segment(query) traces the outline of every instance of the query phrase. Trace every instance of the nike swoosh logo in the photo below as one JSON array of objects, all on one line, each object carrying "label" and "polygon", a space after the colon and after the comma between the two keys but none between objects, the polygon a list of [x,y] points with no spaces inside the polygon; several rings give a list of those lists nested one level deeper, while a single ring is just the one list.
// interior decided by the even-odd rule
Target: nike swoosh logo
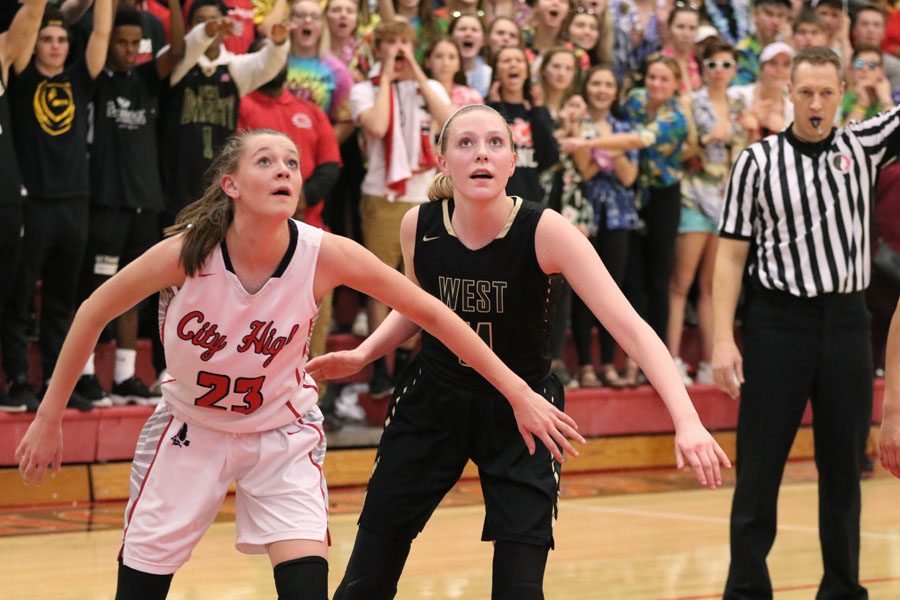
[{"label": "nike swoosh logo", "polygon": [[422,241],[423,242],[427,242],[435,240],[440,238],[440,236],[435,236],[431,237],[427,236],[423,236]]},{"label": "nike swoosh logo", "polygon": [[287,432],[287,435],[293,435],[299,433],[303,431],[301,428],[300,430],[298,430]]}]

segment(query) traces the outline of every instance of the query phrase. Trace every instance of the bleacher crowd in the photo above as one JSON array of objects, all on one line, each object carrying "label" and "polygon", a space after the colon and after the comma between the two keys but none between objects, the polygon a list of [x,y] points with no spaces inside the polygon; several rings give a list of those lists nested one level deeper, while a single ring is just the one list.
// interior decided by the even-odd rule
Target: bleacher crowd
[{"label": "bleacher crowd", "polygon": [[[44,381],[50,377],[76,306],[107,279],[163,237],[179,211],[202,194],[205,170],[229,135],[244,129],[270,128],[288,134],[300,148],[303,186],[297,218],[358,240],[388,265],[402,267],[398,225],[408,208],[424,201],[435,172],[435,139],[455,108],[486,102],[506,117],[514,136],[517,166],[507,191],[560,212],[589,238],[617,283],[669,347],[686,383],[712,384],[712,277],[721,209],[731,165],[745,145],[787,128],[794,116],[787,90],[794,53],[808,46],[828,46],[842,58],[847,89],[835,125],[870,117],[900,102],[900,11],[887,2],[767,0],[443,0],[76,0],[3,2],[0,27],[8,35],[0,61],[0,342],[6,386],[0,394],[0,412],[35,411],[42,392],[30,382],[27,346],[31,330],[38,331]],[[621,388],[642,383],[635,363],[617,361],[615,340],[600,328],[599,362],[592,355],[592,329],[599,326],[588,309],[563,286],[550,342],[554,373],[568,386]],[[104,391],[89,360],[69,403],[79,409],[160,401],[159,386],[135,376],[136,339],[154,330],[155,305],[125,312],[108,334],[116,340],[114,385]],[[872,255],[900,248],[900,194],[889,192],[898,175],[896,164],[884,170],[877,190]],[[869,292],[876,366],[883,367],[885,337],[900,285],[888,270],[875,267]],[[311,344],[311,355],[322,354],[332,323],[332,298],[324,300]],[[701,359],[691,366],[680,358],[685,322],[698,327]],[[393,391],[393,375],[382,358],[376,362],[368,391],[377,398]],[[385,320],[387,308],[370,298],[356,325],[369,332]],[[577,368],[570,373],[562,357],[569,330],[577,353]],[[398,349],[393,373],[409,361],[412,348]],[[158,342],[153,360],[162,380],[165,366]]]}]

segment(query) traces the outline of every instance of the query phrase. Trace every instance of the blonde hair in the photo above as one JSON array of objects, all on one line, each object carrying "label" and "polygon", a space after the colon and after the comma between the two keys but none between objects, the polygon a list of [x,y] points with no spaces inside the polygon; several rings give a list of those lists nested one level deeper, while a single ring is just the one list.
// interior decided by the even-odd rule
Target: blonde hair
[{"label": "blonde hair", "polygon": [[227,230],[234,218],[234,202],[223,190],[220,183],[222,176],[236,172],[248,139],[260,135],[274,135],[290,139],[282,133],[273,130],[259,129],[232,136],[227,140],[206,172],[206,180],[209,182],[204,193],[199,199],[183,208],[177,215],[175,223],[163,231],[166,237],[184,233],[180,257],[180,262],[187,276],[191,276],[198,272],[212,250],[224,240]]},{"label": "blonde hair", "polygon": [[[450,118],[446,121],[440,133],[438,140],[438,150],[441,155],[446,154],[447,136],[451,124],[458,116],[472,112],[479,111],[488,112],[497,116],[505,123],[509,141],[512,148],[513,142],[512,133],[507,122],[499,112],[489,106],[481,104],[470,104],[462,107],[452,114]],[[428,189],[427,194],[428,200],[440,200],[452,198],[454,194],[454,189],[452,179],[447,175],[443,173],[436,174]]]}]

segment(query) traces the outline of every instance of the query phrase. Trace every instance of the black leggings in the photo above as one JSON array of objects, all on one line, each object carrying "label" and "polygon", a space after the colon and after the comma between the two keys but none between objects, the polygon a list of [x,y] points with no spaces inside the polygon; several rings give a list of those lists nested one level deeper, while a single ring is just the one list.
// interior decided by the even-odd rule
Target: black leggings
[{"label": "black leggings", "polygon": [[[630,234],[629,230],[606,230],[605,219],[601,223],[601,227],[591,241],[600,257],[616,284],[621,287],[624,282],[628,260]],[[572,334],[580,367],[592,364],[590,349],[591,330],[597,322],[596,317],[577,295],[573,293],[572,304]],[[613,364],[616,344],[614,339],[603,327],[599,325],[599,338],[602,364]]]},{"label": "black leggings", "polygon": [[669,288],[674,259],[674,249],[680,217],[681,207],[680,183],[669,187],[649,189],[646,203],[640,211],[640,215],[645,225],[645,232],[633,234],[626,277],[626,292],[633,305],[661,339],[666,340],[669,306]]},{"label": "black leggings", "polygon": [[[392,537],[361,526],[358,531],[353,550],[342,581],[332,600],[390,600],[395,597],[399,580],[411,547],[411,541]],[[550,545],[537,545],[499,540],[494,545],[492,588],[492,600],[543,600],[543,578]]]}]

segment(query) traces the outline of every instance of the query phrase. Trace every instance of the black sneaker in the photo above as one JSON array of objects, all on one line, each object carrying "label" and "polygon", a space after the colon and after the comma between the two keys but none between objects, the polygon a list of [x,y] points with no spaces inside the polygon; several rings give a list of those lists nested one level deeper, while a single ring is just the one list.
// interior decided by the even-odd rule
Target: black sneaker
[{"label": "black sneaker", "polygon": [[[93,410],[94,406],[92,402],[73,389],[65,407],[75,409],[81,412],[89,412]],[[48,388],[48,383],[45,383],[38,396],[42,400],[45,395]]]},{"label": "black sneaker", "polygon": [[160,401],[162,397],[160,394],[155,394],[139,379],[135,376],[133,376],[113,386],[111,392],[111,398],[113,403],[117,405],[137,404],[143,406],[156,406]]},{"label": "black sneaker", "polygon": [[866,479],[871,477],[874,475],[875,467],[875,463],[874,458],[865,453],[863,458],[861,476]]},{"label": "black sneaker", "polygon": [[81,412],[89,412],[93,410],[94,406],[93,402],[89,400],[77,392],[73,390],[67,403],[67,408],[73,408]]},{"label": "black sneaker", "polygon": [[12,381],[9,387],[8,396],[13,405],[25,405],[27,412],[36,412],[40,403],[31,386],[25,377],[18,377]]},{"label": "black sneaker", "polygon": [[24,403],[19,403],[11,398],[1,391],[0,392],[0,412],[7,413],[19,413],[27,411]]},{"label": "black sneaker", "polygon": [[391,378],[387,373],[376,369],[375,373],[369,384],[369,395],[373,398],[378,399],[390,396],[394,390],[394,383]]},{"label": "black sneaker", "polygon": [[82,374],[75,386],[75,391],[84,398],[92,402],[94,407],[103,408],[111,407],[113,404],[109,396],[102,388],[95,375]]}]

